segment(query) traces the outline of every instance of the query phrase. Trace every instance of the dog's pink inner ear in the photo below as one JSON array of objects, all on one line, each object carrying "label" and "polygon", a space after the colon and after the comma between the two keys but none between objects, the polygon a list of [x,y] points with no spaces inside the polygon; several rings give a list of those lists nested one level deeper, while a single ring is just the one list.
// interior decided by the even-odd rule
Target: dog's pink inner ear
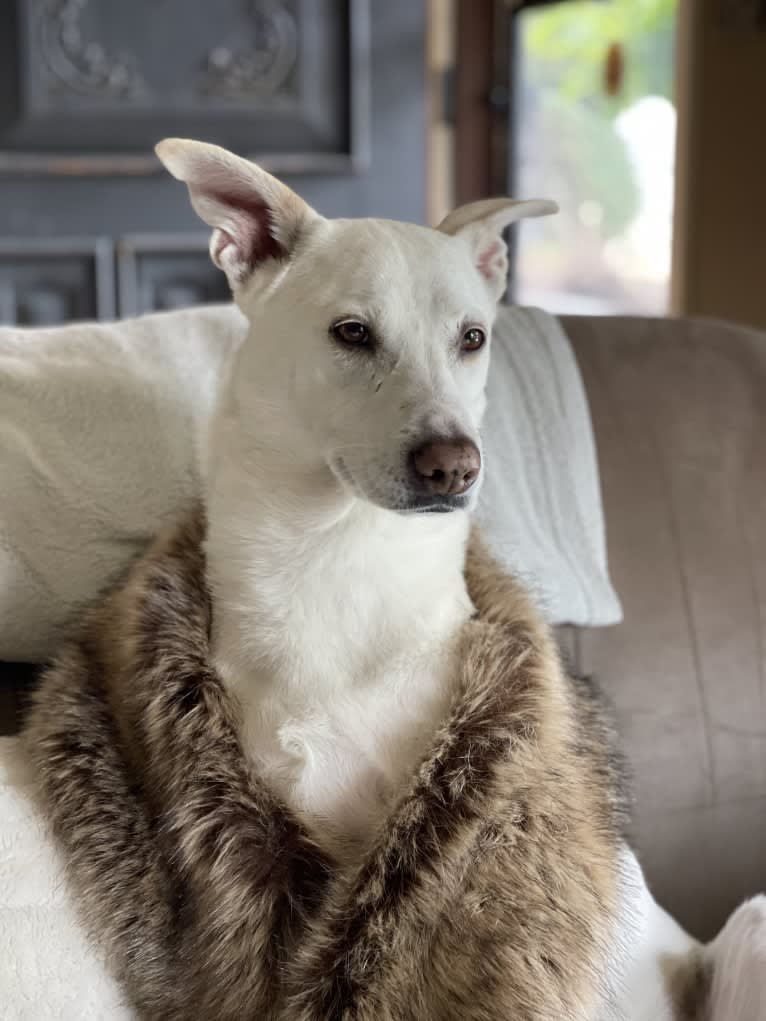
[{"label": "dog's pink inner ear", "polygon": [[235,265],[239,268],[239,273],[252,272],[258,264],[269,258],[284,258],[287,254],[285,247],[274,234],[273,215],[266,202],[253,194],[244,195],[234,190],[212,192],[205,196],[208,201],[216,204],[224,212],[221,218],[226,224],[215,228],[211,239],[210,252],[214,262],[223,268],[234,269]]},{"label": "dog's pink inner ear", "polygon": [[502,238],[496,236],[488,239],[483,239],[479,247],[477,258],[478,269],[488,282],[494,286],[504,283],[508,269],[507,247]]}]

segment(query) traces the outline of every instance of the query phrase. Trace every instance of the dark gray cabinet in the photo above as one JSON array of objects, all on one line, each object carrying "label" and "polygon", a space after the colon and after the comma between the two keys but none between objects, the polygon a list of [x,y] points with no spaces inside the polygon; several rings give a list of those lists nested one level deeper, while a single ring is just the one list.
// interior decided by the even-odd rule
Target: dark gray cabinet
[{"label": "dark gray cabinet", "polygon": [[43,324],[90,317],[108,317],[219,299],[227,295],[222,277],[208,264],[206,233],[190,209],[184,188],[163,172],[151,149],[157,140],[170,134],[201,138],[252,156],[281,176],[326,215],[377,215],[423,220],[425,169],[425,11],[419,0],[157,0],[0,0],[0,321]]}]

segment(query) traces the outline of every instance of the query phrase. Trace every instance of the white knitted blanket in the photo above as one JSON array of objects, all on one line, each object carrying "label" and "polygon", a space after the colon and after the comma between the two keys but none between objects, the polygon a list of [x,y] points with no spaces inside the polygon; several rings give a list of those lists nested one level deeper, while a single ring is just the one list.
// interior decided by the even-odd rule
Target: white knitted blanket
[{"label": "white knitted blanket", "polygon": [[596,453],[586,395],[572,348],[557,319],[536,308],[501,307],[493,333],[487,409],[482,427],[486,472],[479,504],[479,518],[497,557],[534,592],[549,623],[600,627],[621,621],[621,606],[608,576],[604,522]]}]

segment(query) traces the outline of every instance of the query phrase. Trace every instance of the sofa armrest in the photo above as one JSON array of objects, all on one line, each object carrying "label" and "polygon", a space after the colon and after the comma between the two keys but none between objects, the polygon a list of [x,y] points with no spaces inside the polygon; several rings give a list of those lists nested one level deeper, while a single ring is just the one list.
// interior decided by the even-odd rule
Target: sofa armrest
[{"label": "sofa armrest", "polygon": [[572,341],[588,393],[600,463],[611,575],[624,606],[625,622],[612,628],[583,632],[580,645],[585,664],[612,697],[635,778],[635,842],[657,897],[700,937],[712,934],[739,899],[766,888],[766,365],[766,333],[713,321],[568,317],[563,324]]}]

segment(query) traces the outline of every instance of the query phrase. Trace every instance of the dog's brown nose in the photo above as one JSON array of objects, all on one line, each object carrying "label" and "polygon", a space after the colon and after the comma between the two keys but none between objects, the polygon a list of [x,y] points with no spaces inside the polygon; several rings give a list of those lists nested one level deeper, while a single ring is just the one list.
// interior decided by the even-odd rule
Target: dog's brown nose
[{"label": "dog's brown nose", "polygon": [[435,440],[426,444],[413,453],[413,465],[416,473],[426,488],[436,494],[444,496],[460,495],[466,492],[478,478],[481,466],[481,455],[476,445],[466,438],[451,440]]}]

